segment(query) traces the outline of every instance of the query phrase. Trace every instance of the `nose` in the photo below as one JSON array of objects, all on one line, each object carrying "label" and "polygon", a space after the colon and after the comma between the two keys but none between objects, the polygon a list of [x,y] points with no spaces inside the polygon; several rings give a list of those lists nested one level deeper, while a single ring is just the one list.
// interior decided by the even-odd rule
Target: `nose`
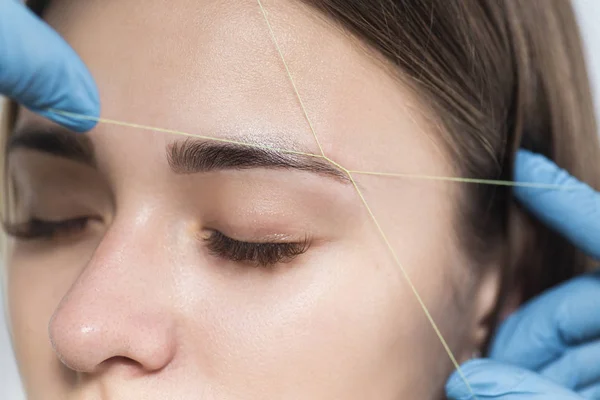
[{"label": "nose", "polygon": [[144,239],[135,233],[107,234],[90,261],[57,308],[49,324],[50,340],[61,362],[74,371],[92,374],[100,373],[105,368],[119,364],[129,370],[133,368],[139,371],[154,372],[167,366],[173,359],[177,348],[174,317],[171,311],[168,272],[164,272],[166,266],[157,261],[164,257],[149,249],[163,250],[164,246],[156,246],[156,237],[144,247]]}]

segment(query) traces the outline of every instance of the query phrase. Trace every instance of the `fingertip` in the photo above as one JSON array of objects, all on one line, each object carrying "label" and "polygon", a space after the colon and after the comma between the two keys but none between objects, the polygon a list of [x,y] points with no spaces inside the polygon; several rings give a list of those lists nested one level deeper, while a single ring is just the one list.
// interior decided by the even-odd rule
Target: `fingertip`
[{"label": "fingertip", "polygon": [[474,399],[474,395],[469,388],[464,380],[460,376],[457,372],[454,372],[446,384],[445,389],[446,397],[450,400],[469,400]]},{"label": "fingertip", "polygon": [[514,189],[514,195],[529,211],[546,224],[569,239],[582,250],[592,257],[600,258],[600,195],[588,185],[572,176],[566,171],[544,156],[524,150],[518,150],[515,161],[514,179],[516,183],[527,183],[533,186],[516,185]]},{"label": "fingertip", "polygon": [[[94,127],[100,114],[100,102],[97,86],[89,70],[77,54],[59,34],[18,1],[7,3],[2,11],[0,25],[11,34],[3,43],[0,50],[3,54],[0,58],[0,93],[10,98],[31,110],[44,116],[76,132],[84,132]],[[91,118],[85,119],[54,113],[51,109],[84,115]]]},{"label": "fingertip", "polygon": [[97,118],[85,117],[85,113],[81,115],[69,113],[61,113],[57,110],[46,109],[46,110],[35,111],[39,114],[59,124],[72,131],[79,133],[84,133],[93,129],[97,124]]},{"label": "fingertip", "polygon": [[489,359],[476,359],[467,362],[461,366],[461,371],[455,371],[451,376],[447,383],[446,388],[447,395],[450,399],[459,400],[475,399],[481,396],[494,398],[509,392],[520,385],[526,380],[530,373],[526,370],[493,361]]},{"label": "fingertip", "polygon": [[524,149],[519,149],[516,154],[515,161],[518,165],[527,167],[528,166],[545,165],[543,164],[554,165],[552,161],[545,156],[539,153]]},{"label": "fingertip", "polygon": [[519,149],[516,154],[516,162],[526,162],[536,157],[539,157],[546,158],[538,153],[535,153],[529,150],[525,149]]},{"label": "fingertip", "polygon": [[92,129],[97,125],[100,115],[100,104],[99,93],[95,82],[82,61],[75,55],[69,63],[70,76],[74,82],[78,82],[78,84],[73,84],[68,91],[63,93],[57,92],[55,96],[50,96],[53,102],[47,102],[42,109],[32,109],[37,113],[75,132],[82,133],[86,132]]},{"label": "fingertip", "polygon": [[44,108],[37,111],[40,114],[50,119],[55,122],[64,126],[73,131],[81,133],[89,131],[95,127],[100,116],[100,98],[98,89],[94,79],[84,63],[74,51],[69,51],[69,59],[64,61],[62,72],[63,76],[62,80],[71,84],[61,87],[53,86],[54,95],[47,96],[48,100],[43,105]]},{"label": "fingertip", "polygon": [[[540,154],[521,149],[517,153],[515,158],[514,179],[516,182],[537,183],[552,185],[557,185],[561,184],[563,180],[567,180],[570,176],[562,169],[549,159]],[[531,188],[524,188],[518,186],[514,189],[518,191],[522,189],[531,190]]]},{"label": "fingertip", "polygon": [[474,397],[472,377],[479,371],[484,370],[489,363],[489,361],[484,359],[473,359],[461,365],[459,370],[454,371],[449,378],[445,386],[446,395],[451,400],[466,400],[473,399]]}]

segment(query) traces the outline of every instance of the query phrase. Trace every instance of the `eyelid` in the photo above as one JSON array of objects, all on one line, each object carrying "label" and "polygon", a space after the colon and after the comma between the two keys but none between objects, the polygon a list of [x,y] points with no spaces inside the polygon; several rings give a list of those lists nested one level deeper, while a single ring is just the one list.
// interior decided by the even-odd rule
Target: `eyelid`
[{"label": "eyelid", "polygon": [[53,239],[57,236],[67,235],[84,230],[87,228],[90,223],[96,221],[101,223],[103,218],[86,215],[69,218],[53,220],[31,217],[28,221],[17,223],[9,223],[3,220],[2,227],[7,235],[14,237],[20,240],[36,240]]},{"label": "eyelid", "polygon": [[310,241],[307,236],[301,241],[244,242],[229,237],[218,231],[212,231],[210,235],[203,239],[207,243],[210,253],[216,256],[233,262],[254,264],[255,266],[268,267],[272,267],[277,264],[288,263],[307,251],[310,246]]},{"label": "eyelid", "polygon": [[56,234],[60,234],[62,232],[79,229],[79,230],[84,229],[93,218],[84,216],[82,217],[78,217],[54,221],[33,218],[26,222],[13,224],[7,223],[3,223],[4,230],[9,235],[24,240],[29,240],[49,238],[53,238]]}]

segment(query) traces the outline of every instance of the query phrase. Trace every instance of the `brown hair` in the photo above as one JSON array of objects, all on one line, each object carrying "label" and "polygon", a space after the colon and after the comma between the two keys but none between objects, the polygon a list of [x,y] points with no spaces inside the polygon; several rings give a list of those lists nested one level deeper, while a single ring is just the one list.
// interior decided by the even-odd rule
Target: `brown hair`
[{"label": "brown hair", "polygon": [[[600,188],[600,172],[596,167],[600,154],[581,42],[571,3],[563,0],[303,0],[362,41],[393,64],[431,109],[444,128],[446,144],[460,174],[465,177],[489,179],[511,179],[514,152],[519,146],[544,154],[575,176],[596,188]],[[591,266],[589,260],[565,240],[525,214],[513,203],[509,187],[465,185],[464,236],[476,259],[483,260],[489,248],[500,247],[505,258],[505,290],[517,283],[523,301],[545,289],[583,272]],[[36,0],[28,2],[40,14],[48,1]]]},{"label": "brown hair", "polygon": [[[571,2],[565,0],[304,0],[381,54],[392,63],[433,111],[444,127],[446,143],[461,175],[470,178],[511,179],[513,158],[518,147],[522,147],[543,154],[581,180],[598,189],[600,185],[600,171],[597,167],[600,155],[592,101],[578,28]],[[564,239],[523,213],[513,202],[508,188],[488,186],[467,186],[464,213],[468,247],[481,259],[497,243],[501,243],[505,257],[505,290],[517,283],[521,299],[526,300],[544,290],[591,268],[591,262]]]}]

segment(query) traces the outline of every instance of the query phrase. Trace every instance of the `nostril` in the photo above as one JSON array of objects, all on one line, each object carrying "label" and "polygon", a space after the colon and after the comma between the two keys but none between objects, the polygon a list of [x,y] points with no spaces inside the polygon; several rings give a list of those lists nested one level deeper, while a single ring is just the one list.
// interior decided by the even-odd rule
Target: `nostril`
[{"label": "nostril", "polygon": [[118,371],[122,375],[133,377],[144,374],[146,372],[147,372],[142,364],[128,357],[120,356],[115,356],[104,361],[97,365],[97,366],[93,372],[95,374],[105,374],[110,372],[114,372]]},{"label": "nostril", "polygon": [[113,364],[118,364],[127,365],[135,367],[142,368],[142,365],[138,362],[128,357],[120,356],[116,356],[102,362],[99,366],[109,366]]}]

